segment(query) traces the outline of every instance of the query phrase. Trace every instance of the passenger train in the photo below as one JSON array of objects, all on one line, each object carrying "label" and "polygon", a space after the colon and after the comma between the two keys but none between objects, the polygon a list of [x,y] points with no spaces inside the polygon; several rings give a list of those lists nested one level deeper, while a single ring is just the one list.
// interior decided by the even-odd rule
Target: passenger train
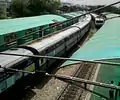
[{"label": "passenger train", "polygon": [[104,23],[105,21],[104,17],[93,13],[90,15],[92,15],[94,23],[95,23],[96,28],[100,28]]},{"label": "passenger train", "polygon": [[[75,18],[69,21],[68,22],[66,18],[65,18],[61,16],[51,14],[49,15],[44,15],[32,17],[17,18],[11,19],[0,20],[0,52],[11,48],[16,47],[20,45],[24,45],[23,44],[34,40],[38,38],[40,38],[49,34],[51,34],[56,31],[60,30],[64,28],[66,28],[78,22],[78,18]],[[65,22],[61,24],[60,23],[64,21],[67,21]],[[51,27],[52,26],[54,27]]]},{"label": "passenger train", "polygon": [[[62,30],[60,31],[56,34],[52,34],[48,36],[43,38],[44,39],[38,39],[24,45],[16,49],[10,49],[3,52],[7,53],[22,54],[29,54],[34,55],[34,54],[46,56],[59,56],[59,57],[64,55],[67,51],[69,51],[71,47],[81,40],[81,39],[90,28],[91,22],[91,15],[87,15],[81,20],[79,20],[79,22],[71,26],[65,30]],[[12,71],[7,69],[10,68],[22,70],[29,71],[29,72],[37,70],[45,70],[50,67],[49,66],[55,62],[55,60],[54,59],[50,59],[40,58],[41,59],[35,58],[37,59],[33,58],[16,56],[5,55],[1,55],[0,58],[0,66],[5,68],[0,68],[0,93],[4,92],[6,90],[10,87],[12,86],[22,78],[26,78],[30,75],[29,74],[20,72],[15,72],[11,73],[11,72]]]}]

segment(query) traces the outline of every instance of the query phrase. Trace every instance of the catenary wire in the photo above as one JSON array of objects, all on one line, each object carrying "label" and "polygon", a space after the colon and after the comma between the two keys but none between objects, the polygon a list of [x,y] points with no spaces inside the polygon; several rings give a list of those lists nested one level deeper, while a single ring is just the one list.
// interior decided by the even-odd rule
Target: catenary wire
[{"label": "catenary wire", "polygon": [[33,72],[32,72],[21,70],[9,68],[0,67],[1,68],[6,69],[17,72],[21,72],[31,74],[35,74],[35,72],[42,73],[43,73],[47,76],[49,77],[53,77],[63,81],[72,81],[77,82],[84,83],[97,86],[108,88],[116,89],[120,89],[120,86],[114,86],[110,84],[103,83],[95,81],[91,81],[86,79],[79,78],[70,76],[57,74],[56,75],[54,74],[50,74],[46,72],[37,70]]},{"label": "catenary wire", "polygon": [[101,64],[114,65],[120,66],[120,63],[109,62],[105,61],[98,61],[86,60],[80,59],[70,58],[58,57],[48,56],[34,55],[28,55],[20,54],[6,53],[0,52],[0,55],[6,55],[17,56],[30,57],[37,58],[41,58],[52,59],[65,60],[76,61],[82,63],[87,63],[85,62],[92,63]]}]

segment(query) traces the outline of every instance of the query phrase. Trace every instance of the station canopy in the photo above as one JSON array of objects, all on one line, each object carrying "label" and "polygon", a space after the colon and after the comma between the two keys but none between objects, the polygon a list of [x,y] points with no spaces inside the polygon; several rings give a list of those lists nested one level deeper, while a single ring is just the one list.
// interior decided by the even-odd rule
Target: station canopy
[{"label": "station canopy", "polygon": [[[115,19],[110,19],[106,21],[104,25],[93,35],[94,36],[90,38],[88,42],[87,42],[72,55],[71,58],[79,59],[84,60],[102,60],[107,59],[120,58],[120,18],[113,18]],[[68,61],[63,64],[64,65],[73,63],[72,61]],[[110,15],[110,16],[114,17],[111,15]],[[116,16],[115,14],[114,16]]]}]

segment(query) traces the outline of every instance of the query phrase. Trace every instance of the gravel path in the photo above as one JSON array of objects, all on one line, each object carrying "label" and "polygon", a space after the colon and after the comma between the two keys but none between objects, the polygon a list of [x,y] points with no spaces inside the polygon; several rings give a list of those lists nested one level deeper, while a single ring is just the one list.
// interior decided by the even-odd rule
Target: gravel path
[{"label": "gravel path", "polygon": [[[33,97],[28,99],[28,96],[25,96],[27,97],[22,100],[55,100],[58,95],[59,95],[62,90],[67,84],[64,82],[57,79],[51,78],[44,86],[42,89],[41,86],[37,86],[37,88],[32,90],[35,94]],[[61,74],[68,75],[72,76],[73,74],[76,70],[77,68],[78,70],[79,64],[75,65],[72,65],[68,67],[63,68],[59,70],[58,70],[56,74]]]},{"label": "gravel path", "polygon": [[[28,96],[32,95],[28,93],[26,97],[27,98],[22,99],[25,100],[56,100],[56,99],[61,92],[62,92],[64,88],[64,87],[68,84],[64,82],[54,78],[51,78],[41,89],[41,85],[37,86],[37,87],[36,89],[32,89],[32,93],[34,93],[34,96],[30,97]],[[79,64],[74,64],[76,65],[72,65],[61,69],[56,72],[56,74],[61,74],[68,75],[72,76],[76,71],[79,67],[81,65]],[[96,67],[95,66],[93,70],[92,68],[92,72],[90,72],[91,74],[86,75],[86,80],[88,76],[91,81],[96,71]],[[80,100],[85,100],[83,99],[87,100],[86,97],[86,96],[89,92],[86,91],[82,89],[82,91],[83,91],[81,95]],[[90,87],[88,84],[87,87]]]}]

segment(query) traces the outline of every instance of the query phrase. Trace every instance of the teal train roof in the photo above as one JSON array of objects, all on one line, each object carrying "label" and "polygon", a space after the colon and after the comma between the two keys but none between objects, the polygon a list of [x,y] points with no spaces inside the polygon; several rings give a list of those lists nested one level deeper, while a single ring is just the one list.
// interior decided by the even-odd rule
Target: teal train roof
[{"label": "teal train roof", "polygon": [[61,16],[55,15],[51,15],[53,14],[49,15],[45,15],[32,17],[28,17],[20,18],[10,19],[0,20],[0,35],[6,34],[9,33],[23,30],[28,29],[34,27],[46,25],[51,24],[56,22],[54,21],[58,21],[58,22],[67,20],[67,19]]},{"label": "teal train roof", "polygon": [[[79,49],[70,57],[72,58],[87,60],[101,60],[105,59],[120,58],[120,18],[113,18],[115,19],[110,19],[106,21],[104,25],[94,34],[95,35]],[[64,65],[73,63],[72,61],[68,61],[63,64]]]}]

